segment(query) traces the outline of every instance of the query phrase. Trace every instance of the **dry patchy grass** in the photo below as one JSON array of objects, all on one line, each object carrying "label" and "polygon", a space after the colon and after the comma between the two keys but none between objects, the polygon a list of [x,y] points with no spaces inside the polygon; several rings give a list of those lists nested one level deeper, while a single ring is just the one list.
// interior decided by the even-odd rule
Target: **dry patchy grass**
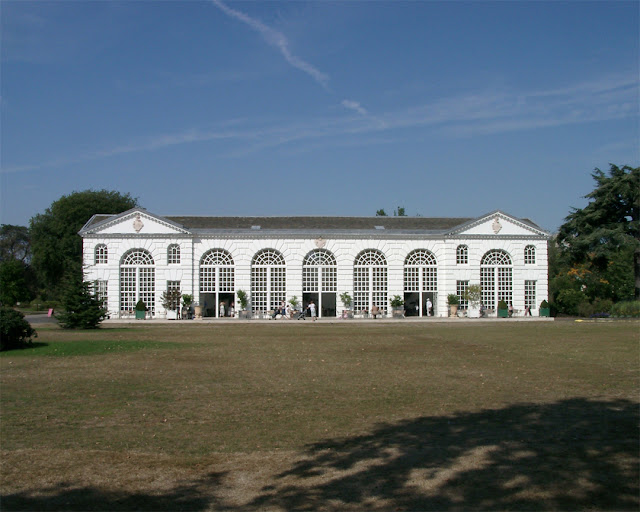
[{"label": "dry patchy grass", "polygon": [[41,329],[36,348],[0,356],[2,395],[2,509],[7,510],[256,510],[591,509],[638,509],[638,323],[605,323],[367,324],[346,322],[342,324],[160,324],[82,332]]}]

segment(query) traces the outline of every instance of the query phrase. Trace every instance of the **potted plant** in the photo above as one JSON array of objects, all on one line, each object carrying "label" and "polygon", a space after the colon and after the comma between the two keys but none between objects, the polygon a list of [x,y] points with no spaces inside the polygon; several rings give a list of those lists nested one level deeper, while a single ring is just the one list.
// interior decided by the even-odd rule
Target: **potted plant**
[{"label": "potted plant", "polygon": [[539,316],[544,317],[550,317],[550,307],[547,301],[543,300],[540,305]]},{"label": "potted plant", "polygon": [[460,300],[458,295],[456,294],[450,294],[447,296],[447,300],[450,310],[450,316],[453,317],[457,317],[457,313],[459,305]]},{"label": "potted plant", "polygon": [[247,293],[243,290],[238,290],[237,295],[238,301],[240,305],[239,318],[250,318],[249,312],[247,311],[248,301],[248,297]]},{"label": "potted plant", "polygon": [[191,311],[191,305],[193,301],[193,296],[190,294],[183,294],[182,297],[182,306],[183,304],[182,317],[184,319],[190,319]]},{"label": "potted plant", "polygon": [[145,304],[143,300],[141,299],[136,303],[135,310],[135,318],[138,319],[142,319],[144,320],[146,316],[146,311],[147,309]]},{"label": "potted plant", "polygon": [[480,314],[480,307],[482,290],[480,284],[470,284],[467,288],[464,294],[465,299],[468,303],[468,317],[473,318],[479,318]]},{"label": "potted plant", "polygon": [[298,311],[299,301],[296,295],[295,295],[288,301],[291,306],[291,312],[293,315],[293,311]]},{"label": "potted plant", "polygon": [[404,318],[404,301],[400,295],[394,295],[390,301],[392,309],[392,314],[393,318]]},{"label": "potted plant", "polygon": [[507,301],[501,300],[498,303],[498,315],[496,315],[500,318],[508,318],[508,306],[506,302]]},{"label": "potted plant", "polygon": [[353,318],[353,313],[352,306],[353,300],[351,296],[348,292],[343,292],[345,293],[340,294],[340,298],[345,308],[343,312],[343,318]]},{"label": "potted plant", "polygon": [[181,294],[180,290],[174,289],[168,290],[162,293],[161,300],[162,305],[166,311],[166,319],[173,320],[177,319],[177,310],[180,304]]}]

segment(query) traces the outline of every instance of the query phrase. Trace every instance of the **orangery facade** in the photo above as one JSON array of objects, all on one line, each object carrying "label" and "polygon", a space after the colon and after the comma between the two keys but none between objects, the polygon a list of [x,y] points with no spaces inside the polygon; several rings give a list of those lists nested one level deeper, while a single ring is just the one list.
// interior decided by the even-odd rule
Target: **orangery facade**
[{"label": "orangery facade", "polygon": [[[501,299],[512,305],[518,315],[528,310],[537,317],[541,301],[548,298],[547,232],[528,219],[519,219],[500,211],[474,218],[383,217],[239,217],[159,216],[138,207],[116,215],[95,214],[82,229],[85,280],[94,283],[96,292],[103,300],[111,318],[131,317],[139,300],[144,301],[150,318],[163,318],[166,312],[162,304],[162,293],[173,288],[191,296],[204,317],[238,316],[240,310],[239,291],[247,293],[249,317],[267,317],[283,303],[296,299],[303,309],[313,300],[320,318],[339,318],[348,310],[357,315],[366,315],[376,306],[385,316],[391,316],[391,301],[400,298],[406,316],[449,316],[448,294],[459,295],[461,312],[466,309],[465,292],[470,285],[480,284],[482,305],[492,315]],[[343,301],[346,293],[353,301],[348,307]]]}]

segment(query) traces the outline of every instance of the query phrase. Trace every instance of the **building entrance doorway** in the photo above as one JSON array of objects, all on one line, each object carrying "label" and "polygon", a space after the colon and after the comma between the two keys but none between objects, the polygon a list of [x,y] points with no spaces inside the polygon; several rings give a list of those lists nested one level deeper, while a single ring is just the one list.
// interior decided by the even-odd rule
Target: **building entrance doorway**
[{"label": "building entrance doorway", "polygon": [[336,293],[332,292],[325,292],[321,293],[313,292],[303,293],[303,310],[306,316],[310,314],[306,309],[312,299],[316,307],[316,313],[319,318],[324,317],[336,317]]},{"label": "building entrance doorway", "polygon": [[[199,303],[202,307],[202,311],[203,317],[217,318],[229,316],[229,305],[235,301],[234,293],[201,293]],[[221,303],[224,303],[224,314],[220,307]]]},{"label": "building entrance doorway", "polygon": [[[435,312],[437,311],[436,302],[436,292],[422,292],[422,316],[435,316]],[[429,300],[431,303],[431,310],[428,312]]]},{"label": "building entrance doorway", "polygon": [[420,293],[416,292],[405,292],[404,297],[404,303],[405,315],[406,317],[413,316],[420,316],[421,306]]}]

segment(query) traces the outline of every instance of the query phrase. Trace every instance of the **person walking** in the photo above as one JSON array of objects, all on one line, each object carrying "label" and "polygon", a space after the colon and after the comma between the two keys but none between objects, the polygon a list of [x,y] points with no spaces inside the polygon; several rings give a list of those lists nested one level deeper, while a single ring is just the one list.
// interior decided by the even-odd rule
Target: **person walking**
[{"label": "person walking", "polygon": [[308,307],[312,321],[315,321],[316,319],[316,306],[312,299],[309,303]]}]

